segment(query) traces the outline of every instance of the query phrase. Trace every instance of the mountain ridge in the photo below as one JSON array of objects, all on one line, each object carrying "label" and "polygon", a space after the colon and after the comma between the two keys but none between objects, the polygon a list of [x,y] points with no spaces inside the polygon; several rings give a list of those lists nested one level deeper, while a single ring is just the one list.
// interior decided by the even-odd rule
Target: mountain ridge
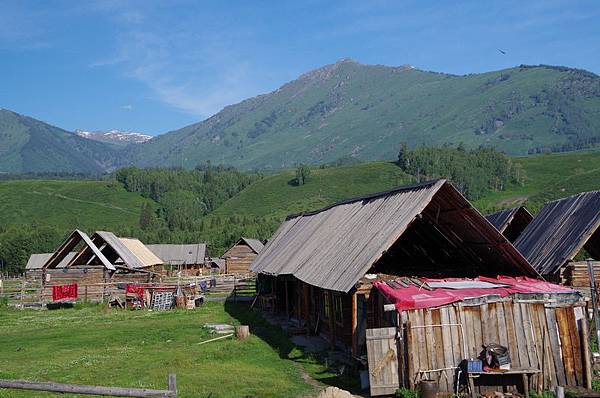
[{"label": "mountain ridge", "polygon": [[405,141],[411,146],[426,145],[463,144],[468,147],[490,146],[513,155],[587,148],[600,142],[600,78],[591,72],[565,67],[541,65],[537,66],[526,65],[479,74],[457,75],[419,70],[409,65],[394,67],[361,64],[353,60],[345,59],[303,74],[273,91],[231,105],[205,120],[159,136],[149,142],[132,149],[130,156],[134,164],[141,166],[159,165],[191,167],[206,160],[247,169],[262,168],[271,169],[291,167],[299,163],[326,163],[347,157],[366,160],[393,159],[400,143]]}]

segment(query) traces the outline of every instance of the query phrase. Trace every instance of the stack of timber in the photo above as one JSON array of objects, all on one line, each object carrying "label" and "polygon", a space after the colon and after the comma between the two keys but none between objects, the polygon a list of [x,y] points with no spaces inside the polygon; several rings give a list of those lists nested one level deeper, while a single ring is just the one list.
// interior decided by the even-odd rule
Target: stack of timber
[{"label": "stack of timber", "polygon": [[[566,303],[559,300],[537,300],[526,298],[507,298],[475,305],[465,302],[429,309],[420,309],[401,312],[404,335],[401,362],[405,371],[401,376],[401,383],[414,389],[422,379],[437,380],[442,391],[454,391],[458,365],[464,359],[479,357],[484,346],[491,343],[498,343],[508,348],[512,362],[511,368],[538,369],[542,372],[533,377],[532,387],[539,391],[552,389],[557,386],[580,386],[586,383],[591,371],[589,363],[584,360],[589,349],[582,336],[587,328],[581,326],[585,307],[580,304]],[[484,386],[476,386],[481,394],[486,392]]]},{"label": "stack of timber", "polygon": [[[581,292],[586,297],[591,297],[590,290],[590,276],[588,270],[588,265],[586,261],[579,261],[577,262],[571,262],[565,267],[561,269],[560,278],[561,284],[572,287]],[[592,261],[596,285],[597,290],[600,283],[600,261]]]}]

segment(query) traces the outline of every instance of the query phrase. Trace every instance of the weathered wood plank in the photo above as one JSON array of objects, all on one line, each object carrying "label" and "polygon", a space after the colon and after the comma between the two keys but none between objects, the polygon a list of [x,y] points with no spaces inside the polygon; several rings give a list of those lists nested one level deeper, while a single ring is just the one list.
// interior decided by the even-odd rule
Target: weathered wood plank
[{"label": "weathered wood plank", "polygon": [[546,319],[548,328],[548,333],[551,349],[557,381],[558,385],[564,386],[566,382],[564,366],[561,355],[562,355],[560,341],[558,335],[555,312],[553,308],[545,308]]},{"label": "weathered wood plank", "polygon": [[573,356],[568,321],[568,317],[566,313],[567,308],[555,308],[555,314],[559,330],[559,337],[562,343],[563,351],[562,349],[563,356],[563,360],[565,367],[565,374],[567,385],[574,386],[576,385],[576,380]]}]

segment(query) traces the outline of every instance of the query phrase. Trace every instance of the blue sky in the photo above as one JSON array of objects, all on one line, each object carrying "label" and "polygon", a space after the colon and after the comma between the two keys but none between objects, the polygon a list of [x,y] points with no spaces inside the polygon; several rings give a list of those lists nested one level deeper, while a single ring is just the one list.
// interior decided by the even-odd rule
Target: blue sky
[{"label": "blue sky", "polygon": [[523,64],[555,64],[581,68],[600,73],[600,4],[597,0],[459,1],[271,1],[85,1],[0,1],[0,107],[31,116],[66,129],[123,129],[159,134],[199,121],[240,100],[273,90],[304,72],[347,57],[363,63],[393,65],[410,64],[422,69],[459,74],[483,72]]}]

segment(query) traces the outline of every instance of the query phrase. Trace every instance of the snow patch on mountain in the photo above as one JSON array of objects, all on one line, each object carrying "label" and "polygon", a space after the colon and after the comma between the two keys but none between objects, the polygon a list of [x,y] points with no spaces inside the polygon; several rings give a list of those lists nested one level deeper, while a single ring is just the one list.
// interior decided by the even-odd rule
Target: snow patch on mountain
[{"label": "snow patch on mountain", "polygon": [[138,144],[146,142],[153,138],[152,136],[137,132],[116,130],[116,129],[105,131],[87,131],[78,129],[75,130],[75,134],[81,137],[98,141],[122,145],[131,144]]}]

